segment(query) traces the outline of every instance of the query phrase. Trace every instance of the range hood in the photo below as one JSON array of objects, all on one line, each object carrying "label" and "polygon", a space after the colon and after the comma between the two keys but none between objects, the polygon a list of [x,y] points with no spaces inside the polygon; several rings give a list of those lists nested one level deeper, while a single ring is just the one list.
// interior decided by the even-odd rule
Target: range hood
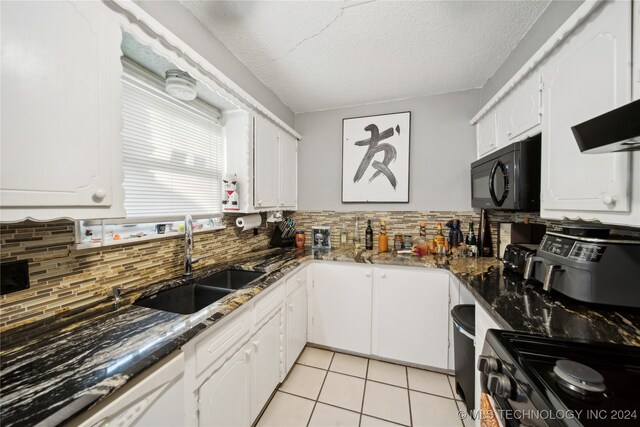
[{"label": "range hood", "polygon": [[613,110],[577,125],[571,128],[578,145],[581,152],[590,154],[633,151],[640,151],[640,100],[637,100]]}]

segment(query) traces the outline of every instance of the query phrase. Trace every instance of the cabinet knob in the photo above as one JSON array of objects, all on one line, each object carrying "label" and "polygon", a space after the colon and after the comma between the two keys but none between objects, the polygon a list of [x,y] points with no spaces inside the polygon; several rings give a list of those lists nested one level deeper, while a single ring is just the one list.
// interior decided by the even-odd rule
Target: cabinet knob
[{"label": "cabinet knob", "polygon": [[385,277],[386,279],[386,273],[382,273],[381,272],[380,277],[384,279]]},{"label": "cabinet knob", "polygon": [[248,348],[246,351],[245,349],[245,357],[247,361],[251,358],[250,357],[251,352]]},{"label": "cabinet knob", "polygon": [[263,201],[260,200],[256,201],[256,204],[259,206],[263,205],[262,204],[262,202]]},{"label": "cabinet knob", "polygon": [[98,189],[93,195],[93,197],[94,201],[99,202],[103,200],[107,195],[106,191],[103,189]]},{"label": "cabinet knob", "polygon": [[365,277],[369,278],[370,276],[371,278],[371,274],[372,273],[369,272],[365,273]]},{"label": "cabinet knob", "polygon": [[616,202],[616,198],[611,196],[610,194],[604,194],[601,199],[604,204],[611,207],[615,206]]},{"label": "cabinet knob", "polygon": [[288,307],[290,311],[293,311],[293,304],[289,304]]},{"label": "cabinet knob", "polygon": [[257,352],[259,344],[259,341],[254,341],[253,344],[254,348],[256,351]]}]

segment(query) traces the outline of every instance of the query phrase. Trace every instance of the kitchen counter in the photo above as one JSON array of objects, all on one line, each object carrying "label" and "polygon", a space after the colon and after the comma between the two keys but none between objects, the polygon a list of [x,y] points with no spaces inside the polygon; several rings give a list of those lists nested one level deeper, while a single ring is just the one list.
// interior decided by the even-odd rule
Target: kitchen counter
[{"label": "kitchen counter", "polygon": [[130,305],[136,299],[185,283],[184,279],[169,280],[123,295],[119,307],[110,300],[60,318],[7,331],[1,335],[0,366],[0,419],[3,426],[43,423],[47,425],[56,425],[68,420],[149,368],[205,329],[211,326],[303,263],[310,260],[435,268],[442,268],[451,271],[501,327],[563,337],[570,337],[640,346],[640,309],[611,310],[583,305],[556,293],[545,294],[539,286],[527,284],[504,270],[499,260],[426,256],[422,258],[349,249],[318,252],[283,250],[268,250],[235,262],[222,264],[196,273],[197,279],[230,267],[267,272],[263,277],[197,313],[190,315],[181,315]]}]

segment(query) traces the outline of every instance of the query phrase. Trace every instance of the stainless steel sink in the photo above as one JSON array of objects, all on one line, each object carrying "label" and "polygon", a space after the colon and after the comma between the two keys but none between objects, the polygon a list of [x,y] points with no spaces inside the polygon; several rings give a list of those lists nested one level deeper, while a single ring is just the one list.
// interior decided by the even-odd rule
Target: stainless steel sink
[{"label": "stainless steel sink", "polygon": [[227,269],[195,282],[163,291],[136,301],[134,305],[181,314],[192,314],[223,298],[243,286],[265,274],[264,272],[247,271],[234,269]]},{"label": "stainless steel sink", "polygon": [[224,289],[231,289],[236,290],[265,274],[264,272],[248,271],[236,269],[226,269],[198,281],[196,283],[200,285]]}]

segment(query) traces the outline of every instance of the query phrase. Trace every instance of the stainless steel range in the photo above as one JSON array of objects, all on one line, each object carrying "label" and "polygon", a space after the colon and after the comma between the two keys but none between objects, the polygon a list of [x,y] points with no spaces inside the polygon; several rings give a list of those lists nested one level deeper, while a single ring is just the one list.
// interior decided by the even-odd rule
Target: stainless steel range
[{"label": "stainless steel range", "polygon": [[481,404],[483,425],[522,426],[585,426],[640,425],[640,348],[628,346],[553,338],[521,332],[488,330],[482,354],[478,361],[478,368],[481,372]]}]

